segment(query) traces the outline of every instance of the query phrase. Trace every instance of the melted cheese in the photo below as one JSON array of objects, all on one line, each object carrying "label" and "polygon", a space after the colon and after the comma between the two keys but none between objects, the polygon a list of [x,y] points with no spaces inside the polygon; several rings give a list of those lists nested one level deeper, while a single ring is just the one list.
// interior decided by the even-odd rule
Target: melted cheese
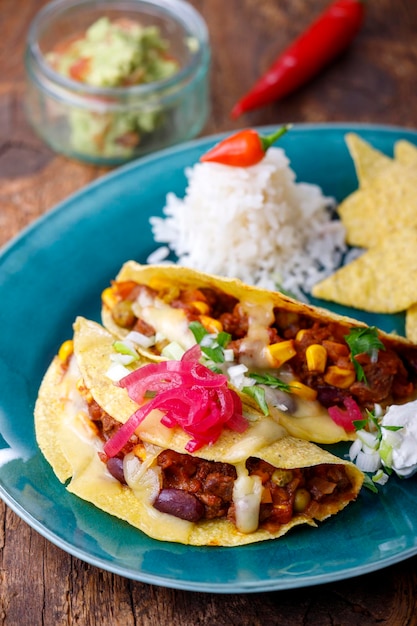
[{"label": "melted cheese", "polygon": [[250,434],[244,433],[240,440],[230,447],[227,451],[227,460],[231,463],[236,463],[244,460],[254,455],[256,451],[278,440],[287,435],[286,430],[272,418],[266,416],[259,419],[257,423],[251,425]]},{"label": "melted cheese", "polygon": [[270,342],[269,338],[268,329],[274,320],[273,307],[273,303],[264,301],[260,304],[241,300],[240,307],[248,315],[248,332],[246,337],[242,340],[239,351],[239,361],[250,367],[269,367],[270,363],[267,357],[266,349]]},{"label": "melted cheese", "polygon": [[195,340],[193,335],[189,328],[189,322],[183,310],[169,307],[167,304],[163,307],[148,306],[141,309],[140,315],[142,319],[153,327],[155,331],[170,341],[178,343],[182,348],[186,350],[195,344]]},{"label": "melted cheese", "polygon": [[235,512],[236,526],[239,531],[245,534],[255,532],[259,524],[259,516],[262,493],[262,482],[260,476],[249,476],[244,462],[236,466],[238,476],[234,484],[233,493],[233,501],[235,508]]}]

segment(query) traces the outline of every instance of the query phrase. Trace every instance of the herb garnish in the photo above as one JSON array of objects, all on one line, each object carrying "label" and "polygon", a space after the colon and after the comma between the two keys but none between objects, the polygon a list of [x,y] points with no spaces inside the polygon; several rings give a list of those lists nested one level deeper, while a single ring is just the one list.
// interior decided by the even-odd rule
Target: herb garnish
[{"label": "herb garnish", "polygon": [[263,384],[286,392],[290,392],[290,385],[278,378],[269,374],[265,374],[249,373],[248,376],[253,379],[259,384]]},{"label": "herb garnish", "polygon": [[291,386],[280,379],[267,373],[265,374],[249,373],[247,377],[254,379],[258,383],[253,386],[244,387],[242,391],[253,398],[258,404],[264,414],[269,416],[269,411],[265,396],[265,390],[257,385],[263,385],[289,393],[291,392]]},{"label": "herb garnish", "polygon": [[260,387],[257,384],[252,386],[246,386],[242,388],[242,392],[253,398],[257,403],[261,410],[265,416],[269,415],[269,409],[266,401],[264,388]]},{"label": "herb garnish", "polygon": [[189,324],[190,329],[193,334],[196,341],[199,345],[203,354],[214,363],[222,363],[225,361],[224,350],[229,342],[231,341],[231,335],[223,331],[215,335],[209,333],[200,322],[194,321]]},{"label": "herb garnish", "polygon": [[365,373],[361,365],[355,357],[359,354],[365,353],[373,357],[380,349],[385,350],[385,346],[379,338],[378,335],[378,331],[376,327],[367,327],[365,328],[354,328],[350,329],[349,334],[344,337],[351,351],[351,359],[355,369],[358,381],[362,381],[367,383]]}]

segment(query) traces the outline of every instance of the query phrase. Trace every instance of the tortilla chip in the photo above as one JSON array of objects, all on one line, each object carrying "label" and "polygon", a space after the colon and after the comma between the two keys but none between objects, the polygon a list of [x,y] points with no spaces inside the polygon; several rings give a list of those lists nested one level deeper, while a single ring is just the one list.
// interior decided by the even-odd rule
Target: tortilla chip
[{"label": "tortilla chip", "polygon": [[394,231],[410,228],[417,227],[417,177],[415,171],[398,163],[393,163],[383,174],[374,178],[366,188],[358,190],[344,200],[338,207],[338,212],[346,230],[346,240],[349,245],[369,248],[379,243]]},{"label": "tortilla chip", "polygon": [[346,142],[355,166],[357,176],[360,187],[365,187],[372,184],[372,181],[385,173],[386,169],[392,165],[392,159],[388,157],[365,141],[359,136],[354,133],[348,133],[345,137]]},{"label": "tortilla chip", "polygon": [[362,309],[366,311],[381,313],[394,313],[406,310],[415,303],[417,292],[417,228],[398,231],[385,238],[380,244],[372,248],[313,287],[312,293],[316,297],[337,302],[346,306]]},{"label": "tortilla chip", "polygon": [[369,248],[377,244],[394,231],[417,226],[417,178],[414,163],[417,153],[417,148],[406,142],[397,142],[396,151],[402,158],[392,159],[375,149],[357,135],[348,133],[346,141],[354,161],[360,187],[345,199],[338,207],[338,212],[346,230],[346,240],[349,245]]},{"label": "tortilla chip", "polygon": [[395,158],[397,161],[403,165],[414,167],[417,167],[417,146],[406,140],[400,140],[396,142],[394,150]]},{"label": "tortilla chip", "polygon": [[406,324],[405,322],[406,336],[407,338],[414,343],[417,343],[417,303],[412,305],[407,309],[406,314]]}]

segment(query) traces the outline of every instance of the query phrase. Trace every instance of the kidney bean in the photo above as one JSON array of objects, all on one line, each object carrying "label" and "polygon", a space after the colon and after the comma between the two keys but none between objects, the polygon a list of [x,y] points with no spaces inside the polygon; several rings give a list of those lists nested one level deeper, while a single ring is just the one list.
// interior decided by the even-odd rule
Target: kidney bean
[{"label": "kidney bean", "polygon": [[127,485],[125,478],[123,468],[123,460],[114,456],[107,461],[107,468],[111,475],[116,479],[122,484]]},{"label": "kidney bean", "polygon": [[157,510],[191,522],[196,522],[203,517],[205,509],[203,504],[199,501],[197,497],[192,494],[182,490],[173,488],[167,488],[161,490],[153,505]]},{"label": "kidney bean", "polygon": [[328,408],[334,405],[343,404],[343,400],[347,395],[345,391],[341,389],[334,387],[323,385],[319,385],[317,388],[317,399],[324,407]]}]

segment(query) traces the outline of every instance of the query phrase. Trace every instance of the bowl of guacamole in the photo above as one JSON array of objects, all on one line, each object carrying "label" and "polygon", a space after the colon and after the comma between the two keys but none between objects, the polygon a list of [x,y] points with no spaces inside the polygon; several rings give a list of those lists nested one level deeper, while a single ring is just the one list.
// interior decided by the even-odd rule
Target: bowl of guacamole
[{"label": "bowl of guacamole", "polygon": [[100,165],[117,165],[196,136],[204,128],[209,108],[209,85],[210,47],[206,25],[198,12],[189,4],[181,0],[125,0],[122,4],[116,0],[103,0],[99,3],[88,0],[55,0],[38,13],[30,28],[25,58],[27,77],[25,108],[33,128],[54,150],[70,157]]}]

